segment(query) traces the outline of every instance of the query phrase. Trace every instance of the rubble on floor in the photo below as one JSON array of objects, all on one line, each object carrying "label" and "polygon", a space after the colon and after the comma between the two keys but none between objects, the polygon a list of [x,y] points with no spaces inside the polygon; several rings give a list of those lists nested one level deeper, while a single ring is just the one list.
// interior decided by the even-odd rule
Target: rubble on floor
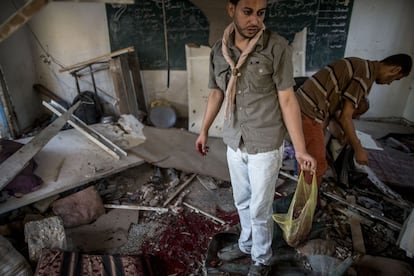
[{"label": "rubble on floor", "polygon": [[[106,212],[91,223],[65,229],[68,251],[89,254],[128,255],[146,256],[167,275],[243,275],[250,262],[248,258],[235,264],[220,261],[214,253],[221,246],[238,238],[238,216],[233,203],[231,183],[206,176],[179,171],[172,168],[160,168],[146,163],[61,194],[62,199],[93,186],[101,199]],[[382,185],[374,184],[365,174],[346,166],[348,161],[342,161],[337,171],[333,163],[320,188],[321,204],[315,215],[311,234],[307,240],[295,248],[289,247],[283,239],[280,228],[275,224],[274,243],[274,275],[290,274],[305,275],[335,273],[339,275],[388,275],[392,274],[409,275],[414,271],[413,252],[413,214],[412,189],[405,178],[396,178],[402,174],[389,163],[389,148],[385,148],[381,158],[377,159],[379,152],[370,153],[370,158],[377,160],[379,165],[372,168]],[[51,200],[18,209],[0,217],[0,234],[8,239],[17,250],[29,261],[29,246],[25,241],[24,229],[27,222],[41,220],[55,215],[50,205],[58,199]],[[287,210],[296,185],[294,156],[287,147],[283,170],[276,184],[275,202]],[[413,136],[405,135],[400,137],[390,136],[380,141],[384,145],[404,153],[404,164],[412,164]],[[338,180],[346,167],[346,182]],[[393,175],[383,171],[391,168],[397,174]],[[392,152],[392,158],[399,159],[397,152]],[[36,263],[31,261],[32,268],[36,268]],[[236,238],[228,238],[231,232]],[[227,240],[216,242],[220,237]],[[408,170],[406,165],[399,168]]]}]

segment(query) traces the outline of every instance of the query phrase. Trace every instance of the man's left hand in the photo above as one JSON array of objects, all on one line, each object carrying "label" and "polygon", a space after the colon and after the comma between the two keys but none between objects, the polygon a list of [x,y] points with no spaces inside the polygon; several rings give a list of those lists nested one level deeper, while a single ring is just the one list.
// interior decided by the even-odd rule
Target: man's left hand
[{"label": "man's left hand", "polygon": [[306,171],[310,171],[312,174],[315,173],[317,165],[317,163],[315,159],[307,153],[304,153],[296,152],[295,155],[301,170]]}]

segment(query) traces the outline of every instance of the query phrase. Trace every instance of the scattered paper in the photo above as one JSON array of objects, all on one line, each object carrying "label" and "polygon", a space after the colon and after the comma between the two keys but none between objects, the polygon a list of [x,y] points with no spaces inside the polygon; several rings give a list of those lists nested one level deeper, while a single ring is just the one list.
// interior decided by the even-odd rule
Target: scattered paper
[{"label": "scattered paper", "polygon": [[357,136],[360,141],[363,148],[377,150],[383,150],[383,148],[379,147],[375,141],[370,135],[360,131],[356,130],[356,132]]}]

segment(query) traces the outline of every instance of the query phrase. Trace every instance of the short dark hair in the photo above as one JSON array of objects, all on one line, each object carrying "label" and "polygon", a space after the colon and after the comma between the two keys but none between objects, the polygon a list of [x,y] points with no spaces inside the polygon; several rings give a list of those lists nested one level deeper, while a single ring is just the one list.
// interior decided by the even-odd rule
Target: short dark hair
[{"label": "short dark hair", "polygon": [[239,0],[229,0],[229,2],[233,4],[235,6],[238,4]]},{"label": "short dark hair", "polygon": [[381,61],[380,62],[387,65],[394,65],[402,67],[401,72],[404,76],[406,76],[410,73],[412,66],[412,57],[406,54],[397,54],[395,55],[394,55],[387,57]]}]

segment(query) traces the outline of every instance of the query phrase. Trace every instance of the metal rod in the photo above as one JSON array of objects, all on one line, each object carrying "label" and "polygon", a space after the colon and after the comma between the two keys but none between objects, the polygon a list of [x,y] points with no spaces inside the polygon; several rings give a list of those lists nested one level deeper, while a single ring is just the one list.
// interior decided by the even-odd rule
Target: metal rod
[{"label": "metal rod", "polygon": [[227,223],[223,220],[221,220],[221,219],[214,216],[200,209],[193,206],[186,202],[183,202],[183,205],[187,206],[187,207],[208,217],[222,224],[226,224]]},{"label": "metal rod", "polygon": [[295,181],[298,181],[298,178],[289,174],[285,172],[280,170],[279,174],[281,174],[281,175],[291,179]]},{"label": "metal rod", "polygon": [[169,88],[170,78],[170,73],[169,54],[168,41],[167,24],[166,15],[165,0],[162,0],[162,4],[163,20],[164,31],[165,49],[166,56],[167,70],[167,88]]},{"label": "metal rod", "polygon": [[168,208],[155,207],[147,206],[129,205],[122,205],[108,204],[104,204],[104,208],[117,209],[136,210],[149,211],[163,212],[162,213],[168,212]]},{"label": "metal rod", "polygon": [[78,93],[79,95],[81,91],[80,90],[79,82],[78,79],[77,72],[74,72],[73,75],[75,79],[76,83],[76,86],[77,88]]},{"label": "metal rod", "polygon": [[362,212],[368,215],[373,218],[381,221],[386,223],[396,230],[400,230],[402,229],[402,225],[396,222],[384,217],[379,216],[370,211],[370,210],[356,204],[355,204],[348,202],[342,198],[332,193],[328,192],[324,192],[321,194],[325,195],[330,198],[336,200],[341,203],[345,204]]},{"label": "metal rod", "polygon": [[96,84],[93,72],[92,65],[92,64],[89,65],[90,73],[92,81],[95,94],[98,95],[97,92]]},{"label": "metal rod", "polygon": [[172,196],[171,196],[164,202],[163,207],[167,206],[169,202],[171,202],[181,191],[182,190],[189,184],[190,184],[193,179],[194,179],[197,174],[194,173],[176,190]]}]

